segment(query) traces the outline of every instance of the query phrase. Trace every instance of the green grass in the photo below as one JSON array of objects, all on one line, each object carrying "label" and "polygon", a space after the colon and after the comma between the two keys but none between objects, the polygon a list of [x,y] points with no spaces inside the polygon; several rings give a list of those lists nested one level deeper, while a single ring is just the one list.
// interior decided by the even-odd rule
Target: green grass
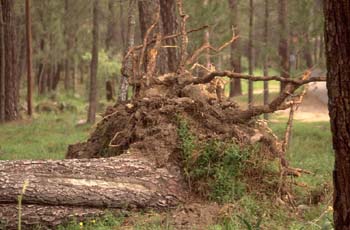
[{"label": "green grass", "polygon": [[89,126],[84,126],[76,127],[76,123],[79,118],[76,114],[63,113],[57,115],[53,113],[43,114],[32,120],[25,120],[2,125],[0,127],[0,160],[37,159],[60,159],[64,158],[65,153],[69,144],[73,144],[79,141],[83,141],[87,138],[89,130]]},{"label": "green grass", "polygon": [[[253,193],[245,193],[237,200],[233,202],[235,209],[233,215],[219,220],[217,224],[207,229],[220,230],[234,230],[249,229],[247,223],[252,227],[256,226],[261,218],[261,229],[280,229],[301,230],[332,229],[330,225],[332,213],[327,210],[332,193],[331,189],[332,173],[334,158],[332,149],[329,122],[315,122],[311,123],[295,121],[291,145],[287,155],[290,165],[296,167],[311,171],[310,175],[304,174],[299,178],[294,179],[297,183],[306,183],[306,187],[293,186],[295,193],[296,205],[306,205],[310,207],[301,214],[296,215],[296,211],[279,205],[269,197],[260,196]],[[65,96],[59,96],[59,100],[73,104],[79,109],[78,113],[67,112],[56,114],[52,113],[42,114],[31,120],[26,120],[0,125],[0,160],[31,159],[62,159],[69,145],[86,139],[91,130],[90,126],[76,126],[77,121],[85,118],[85,104],[79,97]],[[95,229],[99,230],[110,229],[118,229],[123,220],[118,217],[107,216],[109,217],[89,221],[83,223],[84,229]],[[173,229],[167,221],[154,221],[150,223],[135,223],[133,229],[147,230],[166,229]],[[273,117],[277,121],[270,123],[271,127],[278,136],[283,137],[286,120]],[[314,194],[323,193],[325,198],[318,204],[312,205],[308,203]],[[62,229],[73,230],[82,228],[79,222],[74,222],[66,226],[60,228]],[[192,151],[193,140],[189,140],[185,147]],[[47,98],[38,98],[43,101]],[[324,213],[326,214],[319,218]]]}]

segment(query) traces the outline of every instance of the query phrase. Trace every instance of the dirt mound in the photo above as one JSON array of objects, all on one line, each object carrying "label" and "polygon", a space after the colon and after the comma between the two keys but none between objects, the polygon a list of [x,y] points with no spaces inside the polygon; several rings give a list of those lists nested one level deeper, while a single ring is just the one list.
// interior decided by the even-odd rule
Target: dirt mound
[{"label": "dirt mound", "polygon": [[176,162],[181,158],[181,146],[178,134],[178,127],[179,119],[186,120],[191,131],[200,142],[204,143],[211,140],[228,141],[234,141],[237,145],[242,146],[250,145],[261,141],[265,146],[265,150],[271,155],[277,156],[278,148],[277,141],[264,124],[255,120],[240,123],[236,120],[232,119],[240,110],[229,101],[224,102],[212,101],[208,102],[199,100],[193,100],[189,97],[177,97],[173,98],[161,97],[152,97],[148,98],[144,98],[123,104],[118,104],[113,107],[108,108],[102,121],[98,123],[95,130],[86,142],[69,146],[67,154],[67,158],[93,158],[115,156],[125,153],[140,154],[147,157],[156,163],[158,167],[163,167]]}]

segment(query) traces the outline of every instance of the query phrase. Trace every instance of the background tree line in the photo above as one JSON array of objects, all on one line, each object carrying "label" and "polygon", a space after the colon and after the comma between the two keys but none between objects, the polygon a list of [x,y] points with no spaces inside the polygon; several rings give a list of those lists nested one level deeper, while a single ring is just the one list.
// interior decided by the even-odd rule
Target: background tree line
[{"label": "background tree line", "polygon": [[[176,15],[176,4],[174,0],[167,1],[163,0],[152,1],[148,0],[60,0],[30,0],[30,11],[32,18],[32,46],[34,86],[35,95],[45,95],[58,92],[63,93],[80,94],[94,104],[105,96],[105,83],[110,80],[112,89],[118,92],[112,99],[125,100],[128,87],[120,71],[123,55],[130,46],[141,43],[147,30],[154,21],[158,9],[160,12],[161,22],[158,29],[163,35],[177,34],[179,21]],[[324,50],[322,0],[312,0],[289,1],[283,0],[248,1],[232,0],[222,1],[193,0],[185,2],[185,7],[190,16],[188,29],[209,25],[207,29],[191,33],[189,48],[194,50],[207,40],[214,46],[221,44],[232,36],[232,32],[241,37],[230,48],[212,56],[209,52],[197,61],[205,66],[209,64],[221,69],[232,69],[236,72],[248,72],[252,74],[257,70],[265,69],[265,75],[271,68],[286,77],[293,76],[306,68],[315,66],[324,67]],[[0,89],[0,121],[18,120],[20,108],[25,106],[23,97],[27,82],[25,75],[27,67],[26,26],[25,1],[1,0],[0,47],[1,56]],[[176,47],[176,39],[167,40],[167,47],[163,49],[158,69],[161,74],[165,69],[176,70],[178,47]],[[230,96],[242,94],[241,80],[231,81]],[[93,121],[95,111],[91,111],[90,120]],[[89,76],[96,74],[96,81]],[[253,84],[249,86],[252,93]],[[97,11],[98,15],[93,19]],[[96,67],[96,71],[90,70]],[[252,97],[249,102],[253,103]]]}]

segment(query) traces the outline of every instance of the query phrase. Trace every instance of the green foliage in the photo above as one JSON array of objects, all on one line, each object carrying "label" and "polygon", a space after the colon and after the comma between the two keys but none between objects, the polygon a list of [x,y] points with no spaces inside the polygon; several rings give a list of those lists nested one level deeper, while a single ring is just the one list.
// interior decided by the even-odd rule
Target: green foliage
[{"label": "green foliage", "polygon": [[[105,50],[100,50],[99,54],[98,73],[99,76],[105,79],[107,79],[118,74],[119,74],[121,66],[120,67],[120,62],[116,61],[118,59],[115,57],[109,57],[109,56]],[[82,60],[86,62],[90,62],[91,60],[91,53],[89,52],[86,53],[82,55]]]},{"label": "green foliage", "polygon": [[93,219],[91,219],[85,222],[81,222],[73,221],[66,225],[59,226],[57,230],[82,230],[80,229],[89,230],[104,230],[117,229],[121,226],[122,220],[123,219],[119,217],[115,217],[112,213],[107,213],[106,215],[101,218]]},{"label": "green foliage", "polygon": [[[211,200],[221,202],[228,202],[238,198],[245,192],[244,184],[238,180],[245,165],[244,161],[249,158],[252,148],[243,149],[239,148],[235,143],[226,143],[215,140],[210,141],[207,143],[198,143],[197,139],[190,131],[187,121],[183,119],[178,119],[178,132],[181,143],[181,147],[183,155],[184,168],[184,172],[190,186],[195,185],[196,191],[207,197]],[[205,146],[201,148],[202,144]]]}]

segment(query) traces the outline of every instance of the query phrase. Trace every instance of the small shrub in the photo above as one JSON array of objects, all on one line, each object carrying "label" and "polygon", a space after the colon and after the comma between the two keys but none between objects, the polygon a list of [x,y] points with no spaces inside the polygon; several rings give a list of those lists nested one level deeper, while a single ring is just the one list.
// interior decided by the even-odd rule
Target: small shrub
[{"label": "small shrub", "polygon": [[249,148],[243,149],[237,146],[234,142],[228,143],[216,140],[209,141],[208,143],[200,143],[190,129],[186,120],[178,118],[178,134],[181,142],[182,158],[183,156],[184,173],[190,186],[191,187],[195,187],[197,192],[213,201],[222,202],[228,202],[238,198],[243,195],[245,188],[244,183],[239,181],[239,177],[245,166],[245,161],[249,158],[250,154],[253,149]]}]

